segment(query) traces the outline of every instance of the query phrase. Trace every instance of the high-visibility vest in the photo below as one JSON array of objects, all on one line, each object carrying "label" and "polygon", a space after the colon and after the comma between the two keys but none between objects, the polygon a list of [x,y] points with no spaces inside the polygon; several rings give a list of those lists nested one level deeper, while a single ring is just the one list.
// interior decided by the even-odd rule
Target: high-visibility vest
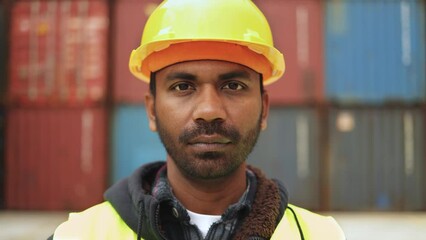
[{"label": "high-visibility vest", "polygon": [[[130,228],[126,224],[108,201],[94,206],[80,213],[71,213],[68,220],[60,225],[55,231],[53,238],[55,240],[91,240],[95,239],[110,240],[124,239],[125,240],[133,240],[137,238],[136,233]],[[302,239],[306,240],[311,239],[326,240],[341,240],[345,239],[343,231],[332,217],[327,217],[319,215],[293,205],[289,204],[282,219],[276,228],[271,240],[284,240],[282,239],[297,240]]]}]

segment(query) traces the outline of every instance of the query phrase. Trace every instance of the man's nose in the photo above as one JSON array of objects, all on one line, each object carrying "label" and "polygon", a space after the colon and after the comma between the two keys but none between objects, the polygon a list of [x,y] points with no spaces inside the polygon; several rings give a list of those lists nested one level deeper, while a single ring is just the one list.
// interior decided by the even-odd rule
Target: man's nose
[{"label": "man's nose", "polygon": [[223,100],[220,94],[219,90],[212,86],[209,86],[202,89],[197,97],[196,106],[195,104],[193,115],[193,120],[198,121],[203,120],[208,122],[215,121],[222,121],[226,119],[226,111]]}]

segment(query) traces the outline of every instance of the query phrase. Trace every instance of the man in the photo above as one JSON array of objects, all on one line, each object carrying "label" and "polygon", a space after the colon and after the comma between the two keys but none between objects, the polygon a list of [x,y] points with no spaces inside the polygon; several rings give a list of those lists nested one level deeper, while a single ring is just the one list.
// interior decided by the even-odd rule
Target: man
[{"label": "man", "polygon": [[267,21],[251,0],[169,0],[162,3],[151,15],[145,27],[140,47],[133,51],[130,60],[130,70],[137,78],[150,83],[150,93],[145,97],[150,130],[157,131],[168,153],[166,162],[156,162],[140,167],[133,175],[111,187],[105,194],[106,201],[83,212],[70,215],[70,219],[56,229],[53,239],[344,239],[343,232],[332,218],[320,216],[288,203],[287,191],[279,182],[266,178],[260,170],[246,165],[245,160],[254,147],[260,131],[266,128],[269,106],[268,94],[263,90],[263,86],[276,80],[284,73],[284,60],[282,54],[273,47],[272,38]]}]

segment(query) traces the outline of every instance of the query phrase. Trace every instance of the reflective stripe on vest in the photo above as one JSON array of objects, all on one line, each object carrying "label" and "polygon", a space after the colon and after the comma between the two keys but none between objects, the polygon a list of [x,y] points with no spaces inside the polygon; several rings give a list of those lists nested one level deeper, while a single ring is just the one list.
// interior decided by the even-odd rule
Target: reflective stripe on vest
[{"label": "reflective stripe on vest", "polygon": [[[118,239],[133,240],[137,238],[136,233],[127,226],[109,202],[105,202],[92,207],[80,213],[74,213],[70,214],[68,221],[61,224],[55,231],[53,240],[90,240],[95,239],[116,240]],[[289,204],[282,219],[278,225],[270,240],[280,240],[285,239],[294,240],[299,239],[303,240],[314,239],[341,240],[345,239],[343,232],[335,220],[331,217],[325,217],[295,206]]]}]

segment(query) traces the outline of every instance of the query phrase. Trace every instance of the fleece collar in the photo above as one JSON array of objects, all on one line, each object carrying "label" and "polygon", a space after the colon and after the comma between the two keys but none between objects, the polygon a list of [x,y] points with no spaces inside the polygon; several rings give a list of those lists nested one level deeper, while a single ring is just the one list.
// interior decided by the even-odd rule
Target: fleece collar
[{"label": "fleece collar", "polygon": [[[157,239],[160,234],[156,221],[150,221],[138,222],[142,219],[155,219],[156,213],[159,203],[151,194],[151,190],[153,187],[158,171],[164,166],[165,162],[155,162],[143,166],[139,168],[128,178],[122,180],[110,187],[104,194],[105,200],[109,201],[123,220],[133,231],[138,232],[139,225],[141,226],[142,236],[146,239]],[[262,238],[269,239],[272,235],[277,224],[283,215],[288,203],[288,198],[287,191],[281,183],[275,180],[267,179],[261,171],[253,167],[249,167],[256,177],[257,181],[257,188],[253,204],[247,217],[243,220],[242,224],[238,229],[233,239],[249,239],[255,236]],[[141,213],[143,217],[139,218]]]}]

